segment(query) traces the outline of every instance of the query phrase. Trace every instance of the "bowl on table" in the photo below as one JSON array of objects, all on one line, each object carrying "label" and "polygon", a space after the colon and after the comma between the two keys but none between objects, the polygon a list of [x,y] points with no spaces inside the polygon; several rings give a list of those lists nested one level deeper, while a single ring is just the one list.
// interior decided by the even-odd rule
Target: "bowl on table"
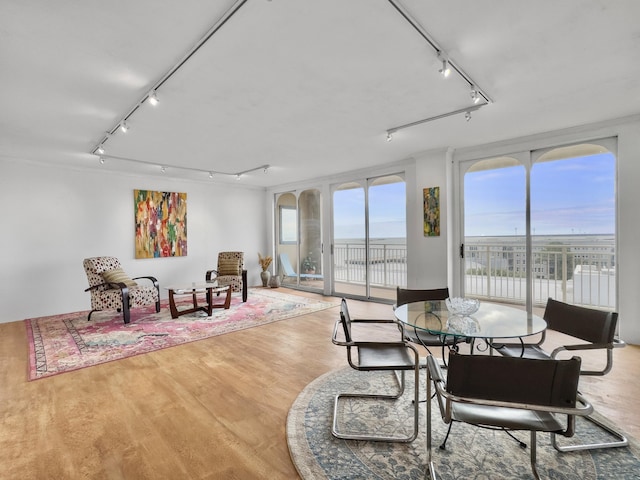
[{"label": "bowl on table", "polygon": [[450,297],[445,300],[445,303],[448,310],[454,315],[465,317],[473,314],[479,309],[480,303],[478,299],[459,297]]}]

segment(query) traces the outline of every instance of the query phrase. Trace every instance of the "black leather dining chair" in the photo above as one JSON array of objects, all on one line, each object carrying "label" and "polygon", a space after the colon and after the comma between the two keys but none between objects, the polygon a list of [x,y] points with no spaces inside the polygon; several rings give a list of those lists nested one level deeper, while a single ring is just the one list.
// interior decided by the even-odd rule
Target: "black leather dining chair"
[{"label": "black leather dining chair", "polygon": [[[403,327],[398,321],[382,319],[351,319],[346,301],[343,297],[341,304],[340,318],[335,324],[332,337],[332,342],[337,345],[346,347],[348,364],[354,369],[360,371],[387,371],[392,372],[396,385],[396,392],[389,394],[379,392],[369,393],[340,393],[335,396],[332,426],[331,431],[336,438],[369,441],[402,442],[412,442],[418,436],[419,414],[419,398],[420,384],[419,380],[420,360],[417,348],[403,339]],[[414,371],[414,398],[412,403],[413,415],[413,425],[408,435],[395,435],[349,432],[339,431],[338,421],[340,404],[342,399],[396,401],[401,398],[405,390],[405,371]],[[374,341],[368,338],[363,340],[356,340],[352,328],[352,324],[360,324],[370,326],[376,324],[396,324],[400,330],[400,337],[396,340]],[[407,427],[403,425],[399,425],[392,430],[402,431]],[[391,330],[389,335],[398,333]]]},{"label": "black leather dining chair", "polygon": [[[530,462],[533,475],[536,479],[540,478],[537,469],[537,432],[550,432],[553,439],[557,435],[569,437],[574,436],[576,416],[585,416],[593,411],[592,405],[577,391],[581,361],[579,357],[561,360],[547,360],[481,355],[462,355],[451,351],[446,378],[433,356],[427,356],[427,396],[431,396],[433,387],[442,419],[445,423],[462,422],[479,427],[513,431],[530,431]],[[437,480],[432,452],[431,402],[427,402],[427,457],[430,480]]]},{"label": "black leather dining chair", "polygon": [[[552,330],[571,337],[570,343],[562,345],[549,352],[543,348],[546,338],[546,330],[538,342],[533,344],[523,342],[510,344],[498,345],[497,351],[501,354],[508,357],[517,357],[534,358],[546,360],[558,358],[564,352],[573,352],[598,350],[606,353],[602,368],[596,369],[582,369],[579,375],[592,376],[602,376],[611,371],[613,364],[613,352],[614,348],[624,347],[625,343],[616,337],[618,314],[614,312],[595,309],[566,303],[549,298],[547,302],[543,318],[548,324],[547,330]],[[616,441],[604,440],[599,442],[579,445],[563,446],[553,443],[557,450],[564,451],[586,450],[628,446],[628,440],[622,433],[590,416],[588,420],[613,436]]]}]

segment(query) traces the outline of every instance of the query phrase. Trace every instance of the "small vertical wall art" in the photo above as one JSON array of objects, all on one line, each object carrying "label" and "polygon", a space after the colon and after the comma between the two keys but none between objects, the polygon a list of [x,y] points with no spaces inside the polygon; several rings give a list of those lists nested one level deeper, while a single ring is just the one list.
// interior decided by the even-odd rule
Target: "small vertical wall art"
[{"label": "small vertical wall art", "polygon": [[424,215],[423,222],[424,236],[440,236],[440,212],[439,187],[423,188],[423,201]]},{"label": "small vertical wall art", "polygon": [[143,190],[134,190],[135,228],[135,258],[149,258],[183,256],[187,256],[187,193],[162,192]]}]

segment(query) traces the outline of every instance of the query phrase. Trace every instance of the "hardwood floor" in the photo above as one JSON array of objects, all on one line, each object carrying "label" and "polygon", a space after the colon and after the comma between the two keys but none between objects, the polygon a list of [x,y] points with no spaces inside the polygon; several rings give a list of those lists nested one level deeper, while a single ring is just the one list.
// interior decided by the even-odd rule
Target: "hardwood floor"
[{"label": "hardwood floor", "polygon": [[[85,369],[31,382],[27,381],[27,342],[24,322],[0,323],[0,419],[0,476],[5,479],[268,479],[294,479],[298,477],[288,453],[285,424],[289,407],[303,388],[320,374],[346,365],[345,350],[330,343],[330,338],[339,307],[324,311]],[[581,379],[581,390],[593,401],[597,408],[636,438],[640,438],[640,415],[636,406],[640,393],[640,347],[628,346],[615,351],[614,369],[608,376]],[[393,317],[391,306],[350,300],[349,307],[353,317]]]}]

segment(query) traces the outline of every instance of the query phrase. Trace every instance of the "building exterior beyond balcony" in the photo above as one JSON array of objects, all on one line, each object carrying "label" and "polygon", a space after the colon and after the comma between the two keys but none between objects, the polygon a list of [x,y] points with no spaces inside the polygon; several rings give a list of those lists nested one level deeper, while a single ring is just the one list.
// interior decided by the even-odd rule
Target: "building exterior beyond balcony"
[{"label": "building exterior beyond balcony", "polygon": [[[613,235],[535,236],[532,242],[531,261],[533,268],[533,300],[535,304],[544,305],[549,297],[569,303],[615,309],[615,239]],[[503,237],[467,237],[464,250],[465,295],[503,301],[524,302],[526,295],[526,275],[527,256],[524,237],[507,236]]]}]

